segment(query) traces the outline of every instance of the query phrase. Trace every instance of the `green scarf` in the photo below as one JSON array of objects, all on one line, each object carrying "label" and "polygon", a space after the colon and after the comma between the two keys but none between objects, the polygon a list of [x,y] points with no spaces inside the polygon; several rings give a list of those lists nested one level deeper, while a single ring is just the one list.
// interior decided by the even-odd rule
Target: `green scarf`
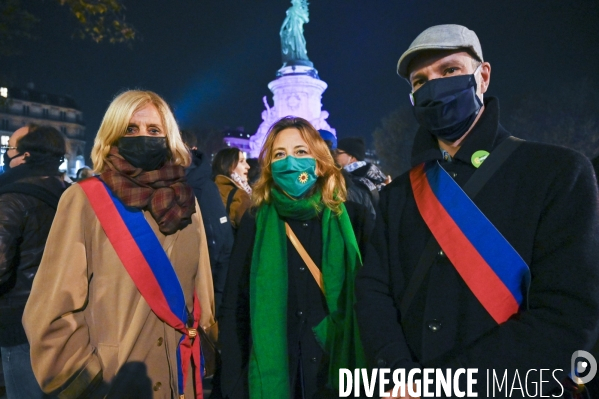
[{"label": "green scarf", "polygon": [[287,290],[288,286],[287,241],[283,218],[307,220],[319,215],[322,208],[322,238],[323,242],[322,271],[329,314],[313,330],[318,341],[330,358],[328,382],[333,389],[338,390],[339,368],[365,368],[366,363],[358,331],[354,310],[354,280],[361,263],[359,248],[345,206],[341,205],[342,213],[338,216],[322,204],[320,191],[305,199],[292,200],[274,188],[272,192],[272,203],[263,205],[257,210],[256,222],[257,228],[250,275],[250,310],[253,345],[249,365],[249,389],[251,399],[282,398],[290,397],[289,370],[287,347]]}]

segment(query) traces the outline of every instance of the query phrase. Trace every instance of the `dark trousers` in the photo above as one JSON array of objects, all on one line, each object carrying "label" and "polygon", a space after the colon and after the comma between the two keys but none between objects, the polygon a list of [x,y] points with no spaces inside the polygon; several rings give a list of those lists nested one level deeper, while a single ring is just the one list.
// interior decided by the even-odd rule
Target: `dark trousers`
[{"label": "dark trousers", "polygon": [[50,398],[50,396],[44,394],[38,384],[33,373],[30,357],[30,348],[28,343],[18,345],[0,347],[2,359],[2,364],[5,382],[7,399],[25,399]]}]

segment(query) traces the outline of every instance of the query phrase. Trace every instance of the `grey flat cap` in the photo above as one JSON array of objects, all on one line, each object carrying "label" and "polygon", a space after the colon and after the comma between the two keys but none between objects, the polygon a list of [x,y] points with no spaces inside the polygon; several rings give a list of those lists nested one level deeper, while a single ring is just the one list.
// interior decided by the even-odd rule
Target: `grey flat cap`
[{"label": "grey flat cap", "polygon": [[468,50],[482,62],[483,60],[482,49],[478,38],[475,32],[461,25],[448,24],[434,26],[427,29],[417,36],[408,49],[403,53],[398,62],[397,67],[398,74],[405,79],[409,79],[408,70],[408,66],[413,59],[419,52],[427,50],[440,50],[463,49]]}]

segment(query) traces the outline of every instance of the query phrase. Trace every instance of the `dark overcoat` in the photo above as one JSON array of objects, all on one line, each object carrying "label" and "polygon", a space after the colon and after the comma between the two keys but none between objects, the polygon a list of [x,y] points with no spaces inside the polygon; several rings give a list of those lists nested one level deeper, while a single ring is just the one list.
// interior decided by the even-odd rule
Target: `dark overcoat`
[{"label": "dark overcoat", "polygon": [[[399,309],[404,294],[431,233],[417,209],[408,174],[404,174],[382,191],[376,224],[363,267],[356,281],[358,319],[365,350],[373,367],[403,368],[426,367],[479,369],[479,396],[485,396],[485,370],[508,371],[510,385],[517,369],[522,377],[531,369],[561,369],[560,378],[570,371],[571,356],[575,350],[588,350],[597,338],[599,323],[599,223],[596,183],[590,162],[581,154],[566,148],[525,141],[511,155],[474,198],[474,202],[529,266],[532,277],[525,306],[505,323],[498,325],[473,295],[443,251],[439,251],[403,319]],[[499,123],[498,101],[490,98],[482,115],[453,158],[444,158],[433,136],[423,130],[417,132],[412,159],[413,166],[436,159],[459,185],[463,186],[476,170],[471,161],[474,151],[483,150],[491,153],[509,134]],[[547,372],[543,377],[545,391],[560,386]],[[518,389],[511,397],[519,397]]]},{"label": "dark overcoat", "polygon": [[217,317],[222,300],[229,261],[234,239],[232,225],[227,216],[219,190],[212,179],[212,171],[209,161],[204,154],[196,150],[192,152],[192,163],[186,170],[187,183],[191,186],[198,201],[202,215],[206,234],[214,287]]},{"label": "dark overcoat", "polygon": [[12,346],[27,343],[27,338],[21,322],[25,305],[30,293],[32,284],[41,260],[48,235],[56,210],[40,198],[30,194],[14,191],[15,183],[47,190],[47,194],[57,202],[65,188],[65,184],[56,176],[57,170],[52,174],[25,163],[11,169],[0,176],[0,246],[0,346]]}]

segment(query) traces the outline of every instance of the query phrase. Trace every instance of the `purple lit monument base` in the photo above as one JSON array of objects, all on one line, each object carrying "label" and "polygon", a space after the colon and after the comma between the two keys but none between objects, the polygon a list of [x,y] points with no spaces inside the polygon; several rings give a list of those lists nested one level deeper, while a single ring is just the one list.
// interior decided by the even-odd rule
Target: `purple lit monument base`
[{"label": "purple lit monument base", "polygon": [[256,132],[250,139],[250,157],[257,158],[262,147],[269,129],[276,121],[286,116],[298,116],[310,121],[317,130],[322,129],[330,131],[336,135],[336,130],[329,125],[326,120],[330,114],[326,111],[322,110],[321,95],[327,89],[327,84],[318,77],[318,73],[313,67],[304,65],[283,66],[277,73],[277,79],[269,83],[268,87],[273,94],[274,105],[269,107],[266,95],[263,100],[266,109],[261,113],[263,121]]}]

